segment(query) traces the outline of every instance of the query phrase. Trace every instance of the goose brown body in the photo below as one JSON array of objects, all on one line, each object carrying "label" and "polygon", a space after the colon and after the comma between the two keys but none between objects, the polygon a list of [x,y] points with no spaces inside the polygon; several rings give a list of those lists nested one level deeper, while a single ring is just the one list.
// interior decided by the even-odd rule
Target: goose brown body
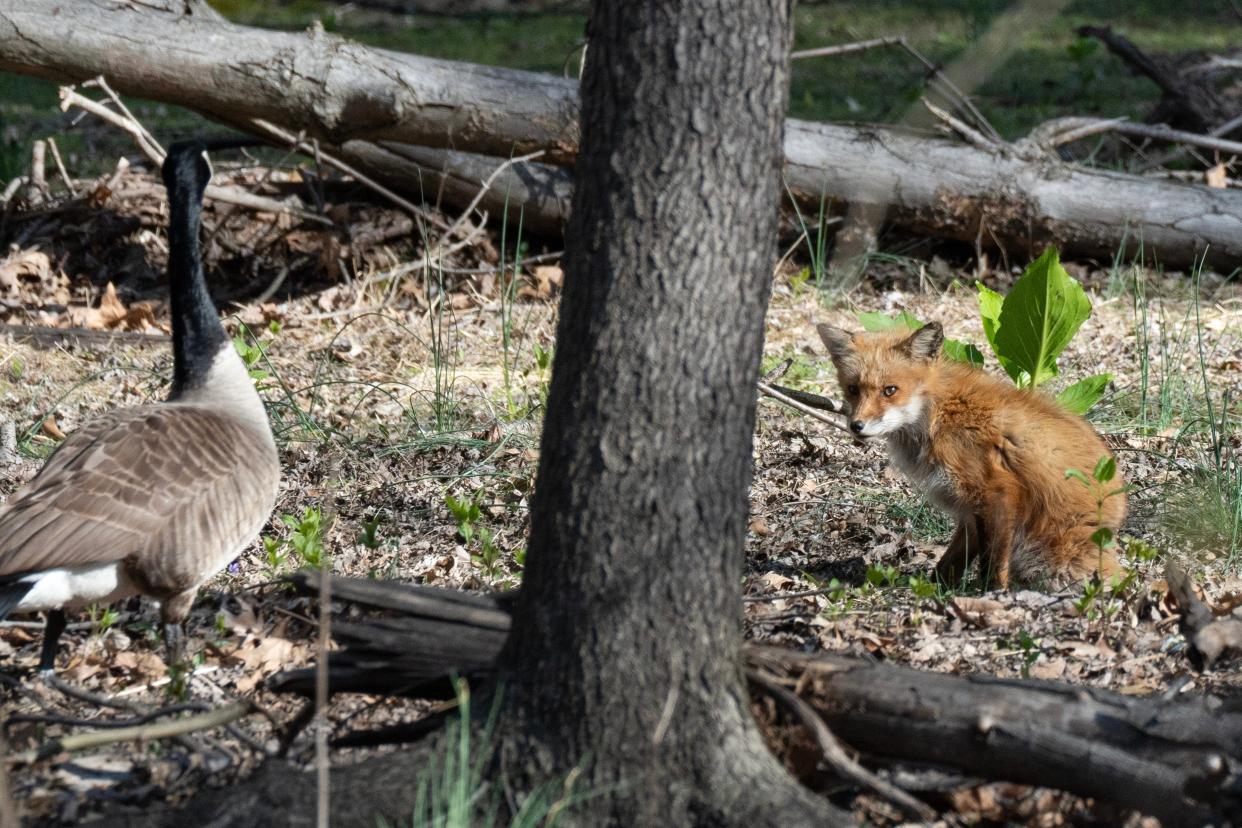
[{"label": "goose brown body", "polygon": [[35,478],[0,509],[0,619],[10,612],[48,611],[41,669],[51,669],[65,609],[140,594],[159,600],[171,651],[199,587],[251,543],[271,513],[279,481],[279,461],[265,410],[246,368],[227,337],[206,287],[199,251],[201,200],[211,173],[204,142],[185,142],[171,146],[162,172],[169,195],[169,273],[174,353],[173,389],[168,401],[106,414],[73,433],[49,459]]},{"label": "goose brown body", "polygon": [[[81,570],[102,564],[119,563],[118,575],[133,588],[111,597],[138,592],[166,602],[193,590],[230,561],[254,539],[272,509],[279,473],[271,431],[202,404],[168,403],[120,411],[102,417],[72,435],[49,460],[38,476],[0,511],[0,577],[39,572],[52,568]],[[17,604],[20,610],[56,609],[33,595]],[[68,608],[92,599],[70,597],[59,604]]]}]

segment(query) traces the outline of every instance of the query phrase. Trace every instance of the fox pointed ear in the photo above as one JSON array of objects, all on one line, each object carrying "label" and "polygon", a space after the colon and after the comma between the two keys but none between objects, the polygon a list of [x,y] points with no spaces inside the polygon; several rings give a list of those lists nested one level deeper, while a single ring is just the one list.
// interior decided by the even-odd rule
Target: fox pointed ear
[{"label": "fox pointed ear", "polygon": [[915,359],[934,359],[940,354],[944,336],[943,329],[939,322],[929,322],[917,330],[901,343],[900,348]]},{"label": "fox pointed ear", "polygon": [[822,323],[816,325],[817,332],[834,362],[841,362],[855,351],[852,335],[843,329]]}]

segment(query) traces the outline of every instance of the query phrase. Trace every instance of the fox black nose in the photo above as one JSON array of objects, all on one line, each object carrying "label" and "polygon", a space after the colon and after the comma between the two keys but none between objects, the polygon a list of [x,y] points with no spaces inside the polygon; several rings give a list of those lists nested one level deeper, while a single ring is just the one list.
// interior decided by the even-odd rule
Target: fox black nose
[{"label": "fox black nose", "polygon": [[864,422],[860,420],[855,420],[850,423],[850,429],[853,433],[857,434],[861,434],[865,426]]}]

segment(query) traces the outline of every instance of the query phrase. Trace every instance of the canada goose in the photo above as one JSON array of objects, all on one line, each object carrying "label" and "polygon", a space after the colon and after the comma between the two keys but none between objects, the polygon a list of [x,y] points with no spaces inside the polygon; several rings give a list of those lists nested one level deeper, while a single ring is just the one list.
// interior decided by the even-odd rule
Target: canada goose
[{"label": "canada goose", "polygon": [[169,200],[169,282],[174,358],[172,393],[165,402],[111,412],[82,427],[61,444],[32,481],[12,496],[0,512],[0,620],[12,612],[47,611],[47,619],[39,670],[52,671],[59,637],[65,625],[64,609],[141,594],[159,600],[169,661],[176,664],[181,658],[181,627],[201,583],[225,566],[255,538],[273,509],[280,471],[275,445],[262,401],[224,329],[209,294],[202,268],[199,238],[203,194],[212,174],[205,151],[254,143],[230,139],[226,141],[183,141],[172,145],[161,169]]}]

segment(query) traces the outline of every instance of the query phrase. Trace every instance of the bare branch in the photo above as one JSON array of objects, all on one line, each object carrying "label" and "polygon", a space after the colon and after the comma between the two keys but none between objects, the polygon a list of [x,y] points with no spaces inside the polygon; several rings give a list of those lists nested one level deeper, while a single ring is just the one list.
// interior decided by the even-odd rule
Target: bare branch
[{"label": "bare branch", "polygon": [[870,790],[898,807],[909,816],[927,822],[935,820],[938,813],[930,806],[873,774],[849,756],[845,748],[814,709],[798,695],[759,670],[750,669],[746,672],[749,680],[783,703],[812,734],[825,760],[841,777],[862,788]]},{"label": "bare branch", "polygon": [[848,428],[844,423],[813,407],[797,401],[775,389],[766,382],[761,381],[756,384],[760,392],[782,403],[811,417],[848,433]]},{"label": "bare branch", "polygon": [[[70,106],[75,106],[98,117],[130,134],[143,152],[157,167],[163,164],[164,154],[161,148],[149,139],[141,124],[78,93],[70,87],[62,87],[60,91],[61,109],[66,112]],[[230,187],[210,185],[205,190],[206,197],[221,202],[234,204],[259,211],[292,214],[301,219],[332,227],[332,222],[320,215]]]}]

